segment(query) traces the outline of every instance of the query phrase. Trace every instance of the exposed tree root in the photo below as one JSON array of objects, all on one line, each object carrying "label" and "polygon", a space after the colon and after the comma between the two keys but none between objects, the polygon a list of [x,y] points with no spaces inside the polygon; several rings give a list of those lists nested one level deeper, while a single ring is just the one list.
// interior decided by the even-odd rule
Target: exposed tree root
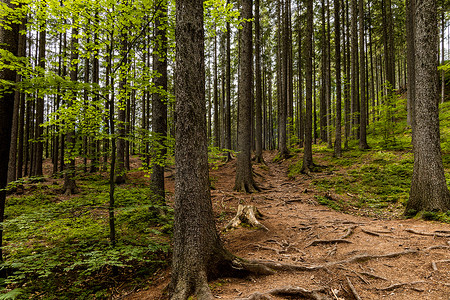
[{"label": "exposed tree root", "polygon": [[315,246],[321,244],[327,244],[344,243],[348,243],[346,244],[352,243],[351,241],[343,239],[332,239],[328,240],[316,240],[312,241],[309,245],[306,246],[306,248],[311,246]]},{"label": "exposed tree root", "polygon": [[419,235],[428,236],[441,237],[450,238],[450,235],[448,234],[443,234],[439,232],[441,231],[436,231],[433,233],[423,232],[417,231],[413,229],[405,229],[405,231],[411,233]]},{"label": "exposed tree root", "polygon": [[361,274],[371,278],[385,280],[383,281],[388,281],[388,279],[372,273],[366,272],[358,272]]},{"label": "exposed tree root", "polygon": [[327,289],[323,288],[312,290],[307,290],[303,288],[297,287],[292,287],[288,286],[288,287],[277,288],[269,291],[266,293],[276,296],[299,296],[303,297],[307,299],[312,299],[321,300],[332,299],[326,294],[326,290]]},{"label": "exposed tree root", "polygon": [[246,298],[237,298],[234,300],[270,300],[272,299],[269,295],[258,293],[260,292],[255,292],[255,293]]},{"label": "exposed tree root", "polygon": [[359,226],[354,225],[356,226],[352,226],[348,228],[346,232],[341,238],[342,239],[344,239],[352,235],[354,231],[355,228]]},{"label": "exposed tree root", "polygon": [[437,271],[438,269],[437,267],[437,263],[449,263],[450,261],[450,260],[440,260],[438,261],[432,261],[432,266],[433,270]]},{"label": "exposed tree root", "polygon": [[416,282],[401,283],[397,284],[393,284],[387,287],[383,288],[377,288],[377,290],[382,291],[391,291],[397,289],[397,288],[408,287],[416,291],[423,292],[423,290],[412,287],[413,285],[427,283],[424,281],[414,281]]},{"label": "exposed tree root", "polygon": [[376,255],[358,255],[353,257],[346,260],[337,261],[328,263],[324,265],[326,267],[341,264],[356,262],[360,262],[381,258],[392,258],[408,254],[416,253],[419,251],[415,250],[406,250],[406,251],[390,253],[386,254]]},{"label": "exposed tree root", "polygon": [[449,249],[450,247],[450,246],[442,245],[433,245],[435,246],[431,246],[424,249],[424,251],[428,251],[438,249]]},{"label": "exposed tree root", "polygon": [[361,300],[361,298],[355,288],[352,283],[348,277],[346,277],[347,283],[355,299],[360,300]]},{"label": "exposed tree root", "polygon": [[381,235],[380,234],[375,232],[374,232],[361,228],[361,231],[365,233],[370,235],[377,236],[377,237]]},{"label": "exposed tree root", "polygon": [[236,228],[242,223],[244,223],[252,226],[258,228],[268,231],[268,228],[262,224],[257,220],[257,217],[261,217],[262,215],[257,209],[255,206],[249,205],[245,205],[245,206],[240,204],[237,211],[236,216],[225,226],[224,230],[227,230],[231,228]]}]

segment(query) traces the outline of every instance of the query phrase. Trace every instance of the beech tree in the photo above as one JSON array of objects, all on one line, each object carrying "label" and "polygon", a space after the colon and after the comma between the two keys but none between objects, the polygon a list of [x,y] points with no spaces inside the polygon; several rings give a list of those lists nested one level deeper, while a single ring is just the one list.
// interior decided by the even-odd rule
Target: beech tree
[{"label": "beech tree", "polygon": [[414,104],[416,108],[411,111],[415,112],[414,121],[415,122],[413,139],[414,165],[410,194],[406,207],[406,215],[419,211],[446,211],[450,209],[450,193],[445,180],[440,143],[439,114],[438,105],[439,99],[437,78],[437,41],[438,35],[436,1],[432,0],[415,0],[415,99]]}]

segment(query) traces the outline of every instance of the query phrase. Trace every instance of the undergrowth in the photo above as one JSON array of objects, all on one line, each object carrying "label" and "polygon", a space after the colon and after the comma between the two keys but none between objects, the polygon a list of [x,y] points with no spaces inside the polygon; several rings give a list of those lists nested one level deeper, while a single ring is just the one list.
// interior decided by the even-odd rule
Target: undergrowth
[{"label": "undergrowth", "polygon": [[117,245],[113,248],[109,242],[108,212],[109,186],[107,180],[79,179],[82,194],[71,197],[61,197],[57,191],[61,188],[56,185],[42,185],[29,194],[21,196],[10,196],[7,200],[4,227],[4,247],[5,261],[2,266],[9,276],[1,283],[4,288],[3,299],[97,299],[110,298],[114,287],[119,280],[133,286],[139,285],[158,269],[167,266],[173,223],[173,212],[171,208],[154,204],[149,189],[144,186],[124,185],[115,189]]},{"label": "undergrowth", "polygon": [[[314,163],[325,166],[317,170],[317,176],[313,175],[312,184],[325,194],[334,193],[337,197],[327,197],[319,196],[315,199],[321,204],[336,210],[351,210],[357,213],[362,210],[376,213],[384,211],[391,214],[395,211],[397,215],[403,214],[405,205],[409,197],[414,161],[411,143],[411,131],[406,122],[405,100],[395,98],[395,107],[390,109],[392,111],[381,110],[376,121],[369,126],[367,138],[370,150],[358,150],[358,140],[349,140],[349,149],[343,152],[340,158],[334,157],[333,149],[328,149],[325,144],[319,144],[313,145]],[[441,145],[446,178],[450,186],[450,101],[440,105]],[[423,212],[418,214],[412,212],[411,217],[420,218],[450,223],[450,213]],[[297,161],[292,163],[288,174],[291,179],[295,179],[300,173],[302,166],[302,155]],[[391,116],[396,116],[394,120]]]}]

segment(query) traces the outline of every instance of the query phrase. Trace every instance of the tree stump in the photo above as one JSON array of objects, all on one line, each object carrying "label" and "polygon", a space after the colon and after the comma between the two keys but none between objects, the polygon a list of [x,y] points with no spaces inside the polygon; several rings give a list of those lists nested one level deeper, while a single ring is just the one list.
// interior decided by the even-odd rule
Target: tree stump
[{"label": "tree stump", "polygon": [[257,217],[261,218],[262,214],[258,211],[256,207],[252,205],[243,205],[239,204],[237,212],[235,217],[225,226],[224,230],[227,230],[231,228],[236,228],[242,223],[248,224],[248,225],[268,231],[268,228],[261,223],[257,220]]}]

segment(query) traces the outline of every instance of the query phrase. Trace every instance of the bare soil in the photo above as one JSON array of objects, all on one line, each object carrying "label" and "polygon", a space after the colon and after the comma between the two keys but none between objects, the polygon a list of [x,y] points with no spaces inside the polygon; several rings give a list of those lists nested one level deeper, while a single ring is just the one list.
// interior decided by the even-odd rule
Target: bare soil
[{"label": "bare soil", "polygon": [[[272,163],[275,152],[265,152],[264,157],[267,165],[254,165],[255,178],[262,192],[252,194],[234,193],[235,159],[210,172],[214,188],[211,192],[213,205],[217,218],[217,224],[226,247],[233,253],[245,259],[285,264],[285,271],[277,271],[274,275],[239,278],[221,278],[209,283],[216,299],[307,299],[299,294],[283,295],[269,295],[274,289],[295,287],[310,291],[322,289],[316,295],[316,299],[381,299],[450,299],[450,225],[430,221],[402,219],[397,212],[379,214],[359,213],[357,209],[349,209],[347,213],[339,212],[318,204],[315,195],[328,195],[314,189],[311,182],[315,177],[332,176],[321,173],[314,173],[291,180],[286,175],[290,162]],[[255,205],[264,217],[260,221],[269,231],[242,226],[225,232],[221,230],[235,216],[238,204]],[[170,280],[170,270],[162,270],[152,278],[146,290],[135,292],[119,298],[126,299],[167,299],[164,290]],[[173,191],[173,179],[168,176],[168,188]],[[266,294],[268,298],[257,298],[255,293]]]}]

